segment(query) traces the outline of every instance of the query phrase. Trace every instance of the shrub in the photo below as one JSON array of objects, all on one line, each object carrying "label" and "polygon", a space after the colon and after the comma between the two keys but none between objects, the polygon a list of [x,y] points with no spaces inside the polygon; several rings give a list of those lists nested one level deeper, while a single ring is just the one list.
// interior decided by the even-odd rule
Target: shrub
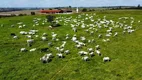
[{"label": "shrub", "polygon": [[83,7],[82,12],[87,12],[87,10],[88,9],[84,8]]},{"label": "shrub", "polygon": [[35,15],[35,12],[31,12],[31,15]]},{"label": "shrub", "polygon": [[48,15],[47,17],[46,15],[47,21],[51,23],[53,20],[54,22],[55,16]]}]

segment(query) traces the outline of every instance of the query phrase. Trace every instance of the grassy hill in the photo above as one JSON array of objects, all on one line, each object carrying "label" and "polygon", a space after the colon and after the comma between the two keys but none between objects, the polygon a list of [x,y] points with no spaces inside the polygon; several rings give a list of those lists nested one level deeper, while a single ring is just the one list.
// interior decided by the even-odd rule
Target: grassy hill
[{"label": "grassy hill", "polygon": [[[64,15],[55,15],[61,25],[60,27],[52,28],[54,29],[49,28],[49,23],[41,24],[47,18],[43,15],[29,16],[16,17],[6,18],[0,18],[0,76],[0,80],[142,80],[142,63],[141,65],[142,59],[142,46],[141,42],[142,38],[142,10],[131,10],[127,11],[123,10],[116,11],[118,10],[112,11],[103,11],[99,12],[84,13]],[[102,27],[100,30],[97,25],[94,29],[98,29],[98,32],[93,30],[95,34],[91,35],[85,32],[80,26],[81,25],[76,26],[78,31],[76,32],[73,31],[70,24],[74,24],[75,25],[79,22],[83,21],[87,25],[92,24],[96,24],[94,22],[98,21],[98,19],[103,20],[106,15],[106,20],[110,20],[114,21],[114,26],[110,25],[106,28],[104,28],[102,23]],[[100,45],[102,56],[98,56],[96,53],[94,57],[89,57],[90,61],[83,61],[81,56],[78,55],[78,51],[82,50],[87,51],[87,48],[91,48],[95,49],[95,45]],[[95,39],[95,42],[91,43],[86,43],[86,46],[80,49],[75,48],[75,43],[71,41],[71,38],[75,33],[80,40],[80,36],[84,36],[88,39]],[[70,39],[66,40],[67,42],[65,49],[69,49],[71,53],[67,55],[62,59],[57,57],[55,53],[59,53],[54,48],[60,46],[65,39],[66,34],[70,34]],[[37,35],[40,35],[37,38],[33,37],[35,41],[31,47],[28,47],[26,42],[27,38],[19,33],[21,31],[28,31],[32,29],[38,30]],[[54,57],[50,63],[42,63],[40,60],[41,57],[50,52],[45,52],[41,53],[39,49],[44,47],[48,47],[52,52]],[[132,34],[127,33],[123,34],[123,28],[113,28],[117,26],[117,22],[122,23],[127,26],[131,25],[132,17],[134,18],[134,22],[132,25],[135,30]],[[105,37],[106,31],[109,27],[113,27],[112,33],[118,32],[118,36],[114,37],[113,36],[109,37]],[[33,48],[37,48],[36,52],[20,52],[20,49],[24,47],[29,50]],[[52,31],[53,32],[57,33],[57,38],[58,36],[59,41],[52,41],[51,36]],[[47,37],[48,41],[41,41],[41,37],[43,33],[47,33],[48,35]],[[103,62],[103,57],[107,56],[111,58],[111,62]],[[33,21],[34,18],[41,18],[38,22],[39,25],[33,26],[35,24]],[[26,26],[22,28],[18,28],[19,22],[23,22]],[[15,39],[9,34],[14,33],[18,36],[18,39]],[[90,21],[90,19],[84,19],[89,16],[93,16],[93,22]],[[110,42],[103,42],[102,39],[110,39]],[[53,47],[48,46],[48,42],[53,42]],[[103,38],[98,38],[99,33],[103,35]],[[129,17],[126,20],[122,19],[120,20],[121,17]],[[81,16],[79,19],[79,14]],[[74,18],[76,22],[74,22]],[[10,25],[14,25],[13,27]],[[88,14],[88,16],[85,15]]]}]

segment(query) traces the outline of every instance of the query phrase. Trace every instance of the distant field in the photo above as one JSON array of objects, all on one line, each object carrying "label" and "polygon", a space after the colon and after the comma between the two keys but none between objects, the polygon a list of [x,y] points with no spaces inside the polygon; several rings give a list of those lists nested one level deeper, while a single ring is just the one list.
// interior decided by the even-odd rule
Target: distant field
[{"label": "distant field", "polygon": [[[44,15],[26,16],[19,17],[1,18],[0,21],[0,80],[142,80],[142,22],[142,10],[115,10],[111,11],[100,11],[84,13],[74,14],[64,15],[66,14],[55,15],[57,20],[62,26],[54,28],[49,28],[49,24],[46,20],[46,17]],[[89,48],[93,48],[95,52],[95,45],[100,45],[100,50],[103,56],[99,56],[95,53],[95,57],[91,57],[88,55],[84,55],[89,57],[89,61],[83,61],[81,56],[77,53],[80,51],[85,51],[89,53],[87,50]],[[23,31],[29,32],[29,30],[38,30],[38,33],[35,34],[40,36],[35,38],[35,35],[31,35],[34,40],[34,42],[31,47],[28,47],[26,40],[28,39],[26,35],[22,35],[18,32]],[[62,44],[62,40],[67,42],[64,48],[66,50],[70,50],[70,54],[66,55],[62,53],[66,58],[58,58],[56,54],[59,53],[54,47],[58,47]],[[87,45],[79,49],[75,47],[76,44],[71,39],[76,33],[77,39],[81,42],[80,37],[83,36],[87,39],[83,42]],[[42,63],[39,59],[43,56],[48,53],[53,53],[54,57],[51,62],[47,63]],[[52,32],[56,33],[58,41],[52,41]],[[103,62],[103,57],[107,56],[111,58],[111,62]],[[42,41],[41,38],[43,33],[47,33],[47,41]],[[50,49],[50,52],[40,52],[40,49],[47,47]],[[107,31],[111,26],[112,30],[110,33],[110,37],[106,37]],[[15,39],[9,34],[14,33],[18,36],[18,39]],[[20,52],[20,48],[25,48],[29,50],[26,52]],[[71,23],[76,29],[77,27],[77,32],[74,32],[71,27]],[[33,48],[37,48],[37,50],[33,52],[28,51]],[[50,41],[54,44],[50,48],[48,44]],[[69,39],[65,40],[66,34],[69,34]],[[127,30],[136,30],[129,34]],[[126,29],[126,33],[124,27],[129,28],[127,27],[132,26],[132,28]],[[89,42],[87,41],[94,39],[94,42]],[[31,11],[23,12],[27,14],[31,12]],[[18,27],[22,25],[26,25],[22,28]],[[98,38],[99,33],[103,37]],[[85,28],[80,27],[84,24]],[[117,31],[118,35],[114,36]],[[35,18],[36,22],[32,22]],[[16,24],[20,22],[24,22],[20,24]],[[20,14],[21,12],[15,12]],[[124,17],[127,18],[128,19],[124,19]],[[108,20],[108,25],[107,23]],[[107,40],[109,41],[104,41]]]},{"label": "distant field", "polygon": [[24,10],[20,11],[16,11],[6,12],[0,12],[0,14],[24,14],[31,15],[31,12],[35,12],[36,14],[40,14],[39,10]]}]

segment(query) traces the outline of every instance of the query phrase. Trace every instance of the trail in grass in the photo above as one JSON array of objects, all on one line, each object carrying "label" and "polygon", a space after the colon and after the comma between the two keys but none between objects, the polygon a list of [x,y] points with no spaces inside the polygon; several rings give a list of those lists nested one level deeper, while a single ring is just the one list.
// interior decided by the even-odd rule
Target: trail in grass
[{"label": "trail in grass", "polygon": [[75,58],[70,58],[66,64],[58,71],[49,79],[53,80],[54,80],[54,79],[56,76],[57,75],[62,71],[63,71],[63,69],[67,66],[68,62],[69,64],[72,59],[77,59]]}]

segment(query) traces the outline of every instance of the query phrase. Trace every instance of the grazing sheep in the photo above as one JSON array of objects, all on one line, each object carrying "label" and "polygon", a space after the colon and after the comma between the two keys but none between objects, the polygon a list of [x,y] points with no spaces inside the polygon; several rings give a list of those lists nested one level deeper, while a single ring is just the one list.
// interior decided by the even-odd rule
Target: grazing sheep
[{"label": "grazing sheep", "polygon": [[32,36],[30,35],[26,35],[27,38],[32,39]]},{"label": "grazing sheep", "polygon": [[116,33],[115,31],[114,37],[118,35],[117,31]]},{"label": "grazing sheep", "polygon": [[20,31],[20,34],[23,35],[27,35],[27,32],[23,31]]},{"label": "grazing sheep", "polygon": [[79,45],[76,45],[77,48],[81,48],[82,46],[78,44]]},{"label": "grazing sheep", "polygon": [[77,28],[73,27],[75,28],[72,28],[74,32],[77,32]]},{"label": "grazing sheep", "polygon": [[28,51],[32,52],[36,51],[36,48],[32,48],[34,49],[31,49]]},{"label": "grazing sheep", "polygon": [[102,38],[102,34],[100,34],[99,33],[98,38]]},{"label": "grazing sheep", "polygon": [[80,41],[85,41],[86,39],[84,36],[79,38],[82,40]]},{"label": "grazing sheep", "polygon": [[26,52],[28,50],[26,48],[22,48],[21,47],[20,52]]},{"label": "grazing sheep", "polygon": [[88,61],[89,59],[89,57],[87,56],[81,58],[85,61]]},{"label": "grazing sheep", "polygon": [[42,36],[47,36],[47,33],[43,33]]},{"label": "grazing sheep", "polygon": [[41,37],[42,40],[45,41],[48,39],[45,37]]},{"label": "grazing sheep", "polygon": [[28,41],[27,39],[27,43],[29,47],[31,47],[33,42],[35,41],[33,39],[29,39]]},{"label": "grazing sheep", "polygon": [[69,54],[71,52],[69,50],[65,50],[64,52],[65,54]]},{"label": "grazing sheep", "polygon": [[108,57],[104,57],[103,60],[105,62],[110,61],[112,60]]},{"label": "grazing sheep", "polygon": [[18,39],[18,36],[13,36],[14,39]]},{"label": "grazing sheep", "polygon": [[96,50],[96,53],[100,56],[101,56],[101,52],[98,50]]},{"label": "grazing sheep", "polygon": [[49,42],[48,45],[49,47],[53,46],[52,42]]},{"label": "grazing sheep", "polygon": [[88,48],[87,50],[90,52],[94,52],[93,48]]},{"label": "grazing sheep", "polygon": [[75,42],[77,39],[76,35],[73,35],[72,39],[71,40]]},{"label": "grazing sheep", "polygon": [[100,45],[96,45],[95,47],[97,51],[98,50],[100,49]]},{"label": "grazing sheep", "polygon": [[80,51],[77,53],[81,56],[83,55],[87,55],[89,53],[84,51]]},{"label": "grazing sheep", "polygon": [[93,57],[94,56],[94,52],[89,53],[90,56]]},{"label": "grazing sheep", "polygon": [[60,48],[64,48],[66,43],[66,41],[63,41],[63,43],[60,47]]},{"label": "grazing sheep", "polygon": [[45,55],[41,58],[40,59],[43,63],[47,63],[51,61],[51,58],[49,56]]},{"label": "grazing sheep", "polygon": [[60,58],[64,58],[63,54],[59,53],[57,53],[57,56]]},{"label": "grazing sheep", "polygon": [[46,57],[53,58],[53,54],[51,53],[47,54],[44,55],[48,56]]}]

